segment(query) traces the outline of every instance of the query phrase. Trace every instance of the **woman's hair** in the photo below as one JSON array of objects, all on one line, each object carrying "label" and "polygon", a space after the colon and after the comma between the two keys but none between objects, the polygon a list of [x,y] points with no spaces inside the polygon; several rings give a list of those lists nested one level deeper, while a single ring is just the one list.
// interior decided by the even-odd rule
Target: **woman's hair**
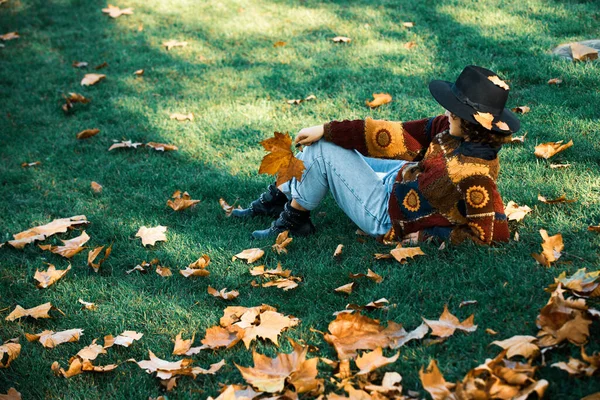
[{"label": "woman's hair", "polygon": [[464,136],[465,141],[488,144],[493,147],[499,147],[502,145],[511,141],[513,135],[501,135],[485,128],[482,125],[473,123],[465,120],[461,118],[461,130]]}]

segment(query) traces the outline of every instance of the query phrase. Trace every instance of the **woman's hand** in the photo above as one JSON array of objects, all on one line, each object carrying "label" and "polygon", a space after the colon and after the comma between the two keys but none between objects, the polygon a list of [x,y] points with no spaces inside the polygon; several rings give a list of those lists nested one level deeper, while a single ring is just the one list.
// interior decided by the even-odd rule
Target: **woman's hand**
[{"label": "woman's hand", "polygon": [[323,125],[316,125],[318,126],[309,127],[301,129],[296,136],[295,141],[296,148],[299,145],[304,145],[308,146],[322,138],[324,134],[324,129]]}]

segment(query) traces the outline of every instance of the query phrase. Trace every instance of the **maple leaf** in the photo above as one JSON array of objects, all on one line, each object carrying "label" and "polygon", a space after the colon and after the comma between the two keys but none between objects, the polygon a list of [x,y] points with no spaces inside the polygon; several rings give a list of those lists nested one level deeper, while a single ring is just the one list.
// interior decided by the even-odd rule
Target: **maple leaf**
[{"label": "maple leaf", "polygon": [[84,249],[83,245],[88,242],[90,238],[84,230],[81,235],[75,238],[68,240],[61,240],[64,244],[63,246],[41,245],[38,246],[43,250],[48,250],[53,253],[58,254],[66,258],[71,258],[80,252]]},{"label": "maple leaf", "polygon": [[291,275],[291,270],[283,270],[281,263],[278,263],[277,268],[269,270],[265,270],[265,266],[263,265],[255,267],[249,270],[252,276],[258,276],[271,277],[278,276],[286,278]]},{"label": "maple leaf", "polygon": [[333,42],[340,43],[350,43],[352,39],[348,37],[341,36],[337,36],[331,39]]},{"label": "maple leaf", "polygon": [[553,78],[549,80],[548,80],[547,84],[552,85],[558,85],[562,83],[563,82],[562,79],[557,78]]},{"label": "maple leaf", "polygon": [[402,387],[400,384],[402,380],[402,376],[396,372],[386,372],[382,380],[381,385],[377,385],[371,384],[365,386],[365,390],[373,392],[383,393],[390,394],[396,391],[399,395],[402,391]]},{"label": "maple leaf", "polygon": [[176,337],[174,343],[174,349],[172,353],[174,355],[185,355],[190,349],[194,341],[195,335],[192,335],[192,338],[187,340],[183,340],[182,337],[182,333],[180,332]]},{"label": "maple leaf", "polygon": [[372,280],[376,283],[378,284],[382,282],[383,281],[383,277],[372,271],[373,270],[368,269],[368,273],[366,274],[361,273],[357,274],[350,273],[349,276],[352,279],[363,278],[367,278]]},{"label": "maple leaf", "polygon": [[62,110],[66,113],[67,113],[73,109],[73,104],[78,103],[86,104],[90,102],[90,100],[86,98],[82,95],[75,93],[69,93],[68,97],[63,95],[63,96],[65,100],[65,104],[62,106]]},{"label": "maple leaf", "polygon": [[25,317],[31,317],[35,319],[42,318],[51,318],[49,311],[53,308],[52,304],[49,302],[29,309],[25,309],[17,304],[16,308],[4,319],[8,321],[13,321],[20,318]]},{"label": "maple leaf", "polygon": [[259,248],[250,248],[252,249],[247,249],[239,253],[232,257],[232,261],[235,261],[237,259],[243,259],[247,260],[248,265],[249,264],[254,262],[261,258],[264,254],[263,250]]},{"label": "maple leaf", "polygon": [[152,148],[153,148],[154,150],[166,152],[164,151],[177,151],[178,147],[174,145],[160,143],[154,142],[149,142],[144,146]]},{"label": "maple leaf", "polygon": [[226,288],[222,289],[219,291],[215,289],[210,286],[208,286],[207,293],[215,297],[221,298],[225,300],[232,300],[238,297],[239,296],[239,292],[235,290],[233,290],[229,292],[226,291]]},{"label": "maple leaf", "polygon": [[497,121],[499,122],[494,123],[495,126],[504,131],[510,131],[510,127],[506,123],[502,121]]},{"label": "maple leaf", "polygon": [[12,362],[20,355],[21,348],[21,344],[10,341],[8,341],[3,343],[0,347],[0,368],[8,368]]},{"label": "maple leaf", "polygon": [[292,242],[293,238],[288,237],[289,233],[288,229],[286,231],[279,233],[276,239],[275,244],[272,245],[272,249],[278,253],[278,254],[285,253],[287,254],[287,249],[286,247]]},{"label": "maple leaf", "polygon": [[366,352],[356,358],[355,362],[357,366],[360,370],[356,375],[362,375],[367,374],[381,367],[394,363],[398,358],[400,353],[398,352],[393,356],[389,358],[384,357],[382,348],[378,346],[374,351],[370,352]]},{"label": "maple leaf", "polygon": [[418,255],[426,255],[419,247],[400,247],[400,246],[390,251],[391,256],[399,262],[402,263],[406,263],[407,258],[413,258]]},{"label": "maple leaf", "polygon": [[367,100],[365,102],[366,105],[372,108],[375,108],[380,106],[384,104],[390,103],[392,100],[392,96],[386,93],[373,93],[373,98],[375,99],[371,101]]},{"label": "maple leaf", "polygon": [[167,227],[158,225],[160,226],[148,228],[145,226],[140,227],[138,231],[135,236],[141,238],[143,246],[150,245],[154,246],[157,241],[167,241],[166,234]]},{"label": "maple leaf", "polygon": [[139,340],[143,337],[144,334],[133,331],[125,331],[116,337],[109,336],[105,337],[105,342],[109,342],[104,345],[104,348],[108,348],[114,345],[119,345],[125,347],[129,347],[134,341]]},{"label": "maple leaf", "polygon": [[207,329],[204,337],[201,341],[204,347],[214,349],[224,347],[228,349],[231,348],[241,341],[245,334],[245,330],[235,325],[225,327],[215,326]]},{"label": "maple leaf", "polygon": [[158,265],[157,264],[155,272],[159,275],[163,277],[167,277],[172,276],[172,272],[171,272],[170,268]]},{"label": "maple leaf", "polygon": [[518,114],[524,114],[530,112],[530,107],[526,106],[519,106],[511,109],[511,111],[512,111]]},{"label": "maple leaf", "polygon": [[78,341],[83,332],[83,329],[71,329],[65,331],[57,332],[46,330],[38,334],[31,334],[25,333],[26,338],[30,342],[38,341],[44,347],[49,348],[53,348],[62,343],[74,342]]},{"label": "maple leaf", "polygon": [[459,322],[458,318],[451,314],[448,310],[447,305],[445,305],[443,313],[438,320],[428,320],[424,318],[422,319],[432,330],[431,334],[435,336],[446,337],[453,335],[456,329],[462,330],[468,332],[472,332],[477,329],[477,325],[474,325],[474,314],[462,322]]},{"label": "maple leaf", "polygon": [[81,215],[68,218],[56,219],[49,223],[44,225],[41,225],[13,235],[14,240],[8,242],[13,247],[21,249],[27,244],[31,243],[38,240],[43,240],[57,233],[63,233],[67,231],[67,229],[80,225],[89,223],[84,215]]},{"label": "maple leaf", "polygon": [[[231,216],[232,211],[233,213],[234,207],[233,205],[229,205],[223,198],[219,198],[219,203],[222,209],[224,210],[227,217]],[[237,210],[238,209],[243,209],[238,205]]]},{"label": "maple leaf", "polygon": [[[0,394],[0,400],[21,400],[22,398],[21,393],[16,390],[15,388],[11,387],[6,394]],[[4,1],[0,1],[0,5],[2,2]]]},{"label": "maple leaf", "polygon": [[264,149],[270,153],[263,157],[259,170],[259,174],[277,175],[276,183],[277,187],[295,177],[297,181],[301,181],[303,172],[305,168],[303,161],[296,158],[291,150],[292,139],[288,133],[284,134],[279,132],[275,132],[273,137],[260,142]]},{"label": "maple leaf", "polygon": [[85,301],[80,298],[79,300],[78,298],[78,302],[83,305],[83,308],[81,309],[92,310],[97,310],[97,307],[95,303]]},{"label": "maple leaf", "polygon": [[119,148],[136,148],[141,145],[143,144],[141,143],[134,143],[130,140],[126,141],[120,141],[122,142],[115,141],[115,143],[110,146],[108,150],[111,151],[114,149]]},{"label": "maple leaf", "polygon": [[547,204],[566,203],[572,203],[576,201],[578,200],[576,199],[567,199],[565,194],[564,194],[559,197],[555,199],[548,199],[540,194],[538,194],[538,201],[540,201]]},{"label": "maple leaf", "polygon": [[175,211],[181,211],[186,209],[200,202],[200,200],[192,200],[188,192],[180,193],[182,192],[178,190],[172,194],[172,200],[169,199],[167,202],[167,206],[171,207]]},{"label": "maple leaf", "polygon": [[564,250],[564,246],[563,239],[561,234],[557,234],[552,236],[548,236],[547,231],[541,228],[540,233],[543,239],[542,246],[543,250],[541,254],[531,253],[532,257],[539,263],[547,267],[553,262],[559,259],[562,254],[562,250]]},{"label": "maple leaf", "polygon": [[570,46],[573,58],[573,60],[578,61],[592,61],[598,59],[598,50],[588,46],[583,45],[579,43],[572,43]]},{"label": "maple leaf", "polygon": [[513,201],[509,201],[505,207],[505,213],[508,220],[522,221],[526,215],[532,211],[531,207],[525,206],[520,206]]},{"label": "maple leaf", "polygon": [[555,280],[554,284],[548,287],[547,291],[555,291],[559,284],[579,297],[600,297],[600,271],[596,271],[587,273],[585,268],[582,268],[569,277],[566,276],[566,272],[562,272]]},{"label": "maple leaf", "polygon": [[493,129],[492,128],[492,124],[494,117],[492,114],[488,113],[476,112],[478,113],[473,114],[474,119],[485,128],[489,130]]},{"label": "maple leaf", "polygon": [[346,284],[334,289],[334,291],[347,294],[351,294],[355,283],[353,282]]},{"label": "maple leaf", "polygon": [[210,271],[203,269],[196,269],[188,267],[189,268],[187,268],[183,270],[179,270],[180,274],[187,278],[188,277],[192,276],[196,276],[205,277],[210,275]]},{"label": "maple leaf", "polygon": [[282,331],[288,328],[296,326],[299,322],[299,320],[295,318],[286,316],[274,311],[264,311],[258,315],[259,324],[245,328],[245,334],[242,340],[248,349],[251,342],[257,338],[267,339],[271,341],[276,345],[278,345],[278,337]]},{"label": "maple leaf", "polygon": [[535,147],[535,151],[534,153],[536,157],[541,158],[548,159],[561,152],[573,146],[573,142],[571,139],[568,143],[564,144],[562,140],[557,142],[550,142],[541,144]]},{"label": "maple leaf", "polygon": [[491,343],[501,347],[507,351],[506,357],[511,358],[517,354],[528,359],[537,357],[540,353],[538,346],[531,342],[537,341],[537,338],[533,336],[522,336],[518,335],[502,341],[495,341]]},{"label": "maple leaf", "polygon": [[46,288],[50,286],[60,279],[71,269],[71,264],[64,270],[56,270],[55,266],[51,264],[48,264],[48,269],[45,271],[41,271],[37,270],[33,278],[38,282],[37,287],[40,288]]},{"label": "maple leaf", "polygon": [[99,74],[92,73],[88,74],[85,74],[85,75],[81,82],[81,86],[89,86],[94,85],[100,81],[106,78],[106,75],[102,74]]},{"label": "maple leaf", "polygon": [[431,360],[426,370],[422,368],[419,372],[420,379],[424,389],[428,392],[434,400],[443,400],[452,399],[451,392],[450,390],[454,388],[454,384],[446,382],[437,365],[437,361]]},{"label": "maple leaf", "polygon": [[334,313],[333,315],[338,315],[339,313],[346,312],[365,310],[386,309],[388,308],[389,301],[385,298],[381,298],[381,299],[373,301],[363,306],[356,304],[351,303],[346,305],[346,310]]},{"label": "maple leaf", "polygon": [[20,38],[19,34],[16,32],[8,32],[8,33],[0,35],[0,40],[7,41],[16,39]]},{"label": "maple leaf", "polygon": [[107,8],[102,9],[102,12],[109,15],[110,17],[115,19],[121,16],[122,15],[129,15],[133,14],[133,10],[132,8],[120,9],[119,7],[108,4]]},{"label": "maple leaf", "polygon": [[572,376],[592,376],[598,369],[598,367],[588,364],[578,359],[572,358],[574,357],[569,357],[568,363],[563,362],[559,362],[551,364],[551,367],[559,368],[567,372]]},{"label": "maple leaf", "polygon": [[509,90],[509,85],[497,76],[493,75],[495,76],[488,76],[488,80],[489,80],[497,86],[500,87],[505,90]]},{"label": "maple leaf", "polygon": [[96,135],[101,131],[98,129],[87,129],[77,133],[76,138],[77,139],[86,139]]},{"label": "maple leaf", "polygon": [[166,48],[168,52],[170,50],[174,47],[183,47],[187,46],[188,43],[185,41],[181,42],[176,40],[170,40],[166,42],[163,42],[163,44]]},{"label": "maple leaf", "polygon": [[88,253],[87,265],[93,268],[96,273],[99,272],[100,267],[112,252],[112,244],[107,248],[106,248],[104,256],[98,263],[94,263],[95,260],[104,248],[105,246],[96,247],[96,248]]},{"label": "maple leaf", "polygon": [[262,287],[270,287],[275,286],[286,291],[297,288],[301,278],[292,276],[288,278],[281,278],[266,282],[262,284]]},{"label": "maple leaf", "polygon": [[103,188],[100,184],[94,181],[92,181],[90,185],[93,192],[97,193],[101,193]]}]

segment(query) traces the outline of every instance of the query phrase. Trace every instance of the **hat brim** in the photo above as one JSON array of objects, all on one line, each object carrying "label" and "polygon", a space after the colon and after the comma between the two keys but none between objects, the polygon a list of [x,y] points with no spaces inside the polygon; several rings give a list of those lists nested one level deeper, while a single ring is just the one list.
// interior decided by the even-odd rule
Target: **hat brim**
[{"label": "hat brim", "polygon": [[[470,106],[459,101],[451,90],[453,83],[447,81],[435,80],[429,84],[429,90],[436,101],[446,109],[459,117],[472,123],[479,124],[473,116],[477,111]],[[513,112],[505,108],[500,115],[495,117],[492,123],[492,131],[507,135],[517,132],[520,128],[520,121]],[[498,122],[503,122],[508,125],[509,131],[500,129],[496,124]]]}]

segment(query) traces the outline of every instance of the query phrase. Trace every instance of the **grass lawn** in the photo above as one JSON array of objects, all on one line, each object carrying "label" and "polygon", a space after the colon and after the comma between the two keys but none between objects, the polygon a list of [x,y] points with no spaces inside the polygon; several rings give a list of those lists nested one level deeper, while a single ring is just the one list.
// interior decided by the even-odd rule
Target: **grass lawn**
[{"label": "grass lawn", "polygon": [[[580,268],[598,269],[600,236],[586,229],[600,222],[600,134],[598,126],[600,95],[599,62],[575,63],[551,56],[550,49],[564,42],[597,38],[600,13],[597,2],[580,0],[317,1],[309,0],[181,0],[161,1],[117,0],[118,7],[134,7],[134,13],[113,20],[101,12],[104,0],[9,0],[0,6],[0,34],[16,30],[21,37],[0,47],[0,242],[11,239],[13,234],[58,218],[84,214],[92,222],[84,229],[91,237],[88,247],[113,243],[113,253],[97,274],[86,265],[87,250],[73,257],[68,275],[49,289],[36,289],[33,274],[49,262],[64,270],[69,262],[32,244],[19,251],[7,245],[0,249],[0,342],[20,336],[22,353],[8,369],[0,369],[0,394],[14,386],[27,399],[143,399],[163,393],[157,380],[130,362],[107,374],[84,374],[68,379],[55,377],[49,367],[55,361],[66,367],[69,358],[93,339],[134,329],[145,336],[128,348],[111,348],[100,363],[147,359],[148,350],[170,361],[175,335],[203,337],[206,329],[217,324],[226,305],[270,305],[302,322],[282,335],[280,348],[265,342],[252,347],[271,356],[278,351],[290,351],[286,336],[318,346],[320,355],[335,359],[335,351],[312,328],[325,332],[333,314],[350,302],[362,305],[385,296],[394,306],[387,311],[366,312],[370,317],[402,323],[408,330],[440,315],[445,304],[462,320],[474,312],[478,329],[471,334],[457,333],[443,343],[427,346],[419,340],[401,348],[399,361],[383,369],[402,373],[404,387],[429,397],[420,384],[418,370],[436,358],[447,381],[461,380],[467,371],[500,352],[488,343],[517,335],[536,335],[535,317],[549,298],[543,289],[562,271],[573,272]],[[465,65],[472,63],[494,69],[511,87],[510,107],[528,105],[532,111],[521,118],[525,144],[505,147],[500,154],[502,169],[498,184],[504,199],[531,206],[533,212],[511,228],[521,239],[493,248],[423,245],[425,255],[404,265],[372,257],[387,248],[372,240],[356,241],[355,227],[329,197],[313,215],[318,231],[313,237],[293,239],[288,255],[277,256],[270,248],[271,242],[251,242],[249,233],[270,223],[268,218],[242,222],[224,217],[218,198],[244,205],[254,199],[272,179],[257,173],[264,152],[258,143],[276,131],[291,132],[330,120],[365,118],[408,120],[432,116],[444,112],[427,91],[430,79],[454,80]],[[221,383],[244,383],[234,363],[251,366],[251,353],[240,344],[230,350],[206,351],[192,357],[203,368],[224,358],[228,364],[216,375],[180,379],[169,399],[215,397]],[[600,390],[600,381],[594,378],[575,379],[550,365],[580,351],[570,344],[549,353],[537,376],[550,381],[547,399],[577,399]],[[252,287],[247,265],[230,257],[249,247],[265,247],[266,255],[260,262],[273,269],[279,261],[304,281],[293,291]],[[565,255],[551,268],[540,267],[529,254],[540,251],[540,229],[564,235]],[[84,328],[82,339],[50,349],[26,341],[23,333]],[[550,161],[536,159],[532,151],[537,143],[571,139],[575,145],[551,160],[573,164],[568,169],[549,169]],[[10,322],[3,320],[18,303],[27,309],[49,301],[65,313],[52,312],[53,319]],[[163,153],[144,148],[107,151],[114,139],[176,144],[180,151]],[[363,280],[349,297],[332,290],[349,282],[348,273],[366,272],[369,267],[384,277],[383,284]],[[173,277],[124,273],[142,261],[157,258],[175,271]],[[168,241],[144,248],[134,234],[142,226],[166,225]],[[209,278],[185,279],[176,272],[204,254],[212,258]],[[175,213],[164,204],[177,188],[202,201],[193,209]],[[92,99],[67,116],[61,111],[63,93],[77,92]],[[80,87],[82,76],[106,61],[106,79],[95,86]],[[207,286],[240,290],[238,299],[226,303],[207,294]],[[395,101],[371,111],[363,102],[379,91],[390,93]],[[537,202],[538,192],[552,199],[564,193],[575,203],[548,205]],[[599,351],[600,324],[592,324],[589,351]],[[95,127],[102,131],[92,139],[75,140],[75,133]],[[168,118],[172,112],[194,113],[194,121],[179,122]],[[187,46],[166,50],[162,43],[171,39],[187,41]],[[82,311],[78,298],[98,304],[98,311]],[[317,99],[294,106],[285,102],[312,94]],[[334,44],[330,39],[338,35],[352,37],[352,43]],[[339,243],[346,245],[340,262],[331,258]],[[77,231],[51,237],[46,244],[76,236]],[[89,187],[93,180],[103,185],[103,192],[95,195]],[[82,70],[71,67],[72,61],[87,61],[90,66]],[[20,163],[40,160],[40,166],[22,169]],[[458,309],[463,300],[478,300],[478,304]],[[549,78],[562,78],[560,86],[546,84]],[[327,383],[331,370],[319,364]],[[404,21],[415,21],[414,29],[403,28]],[[410,50],[403,46],[409,40],[418,44]],[[486,327],[500,333],[495,337],[486,334]],[[144,68],[143,77],[132,72]]]}]

